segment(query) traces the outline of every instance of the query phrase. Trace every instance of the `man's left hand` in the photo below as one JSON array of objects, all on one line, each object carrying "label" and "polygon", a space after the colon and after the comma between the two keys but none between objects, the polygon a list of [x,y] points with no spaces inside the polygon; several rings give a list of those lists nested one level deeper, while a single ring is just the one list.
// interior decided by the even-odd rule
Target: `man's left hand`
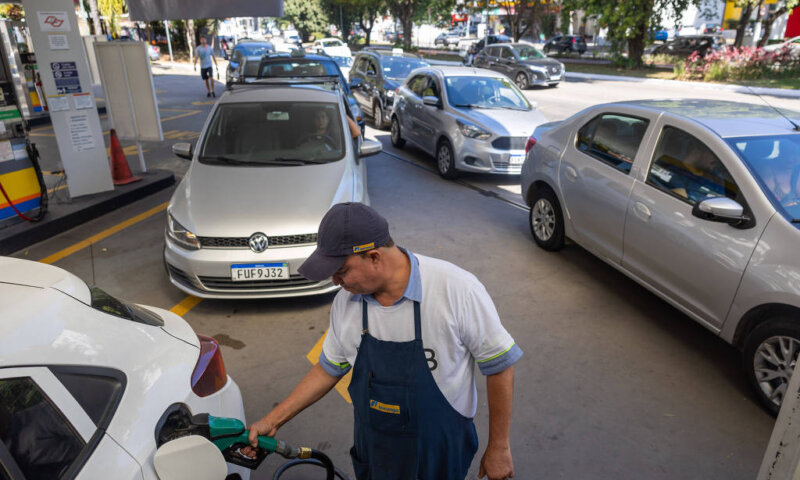
[{"label": "man's left hand", "polygon": [[507,445],[499,447],[494,446],[490,444],[487,448],[480,462],[479,478],[488,477],[488,480],[505,480],[514,477],[513,461],[511,454],[510,446]]}]

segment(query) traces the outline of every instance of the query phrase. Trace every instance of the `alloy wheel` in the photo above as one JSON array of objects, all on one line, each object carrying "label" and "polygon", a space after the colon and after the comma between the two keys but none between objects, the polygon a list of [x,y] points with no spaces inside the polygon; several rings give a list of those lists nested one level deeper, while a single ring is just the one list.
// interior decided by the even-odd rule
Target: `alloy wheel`
[{"label": "alloy wheel", "polygon": [[449,171],[451,167],[451,159],[452,155],[448,144],[443,142],[440,146],[438,152],[437,157],[439,170],[443,175]]},{"label": "alloy wheel", "polygon": [[547,199],[541,198],[534,204],[532,212],[531,221],[533,231],[537,238],[544,242],[548,241],[552,236],[555,230],[556,220],[555,212],[551,203]]},{"label": "alloy wheel", "polygon": [[521,90],[525,90],[528,86],[528,78],[526,74],[521,72],[517,75],[516,79],[516,83],[519,89]]},{"label": "alloy wheel", "polygon": [[800,351],[800,342],[796,338],[785,336],[774,336],[766,339],[759,345],[753,356],[753,366],[758,386],[765,397],[775,405],[780,406],[784,397]]}]

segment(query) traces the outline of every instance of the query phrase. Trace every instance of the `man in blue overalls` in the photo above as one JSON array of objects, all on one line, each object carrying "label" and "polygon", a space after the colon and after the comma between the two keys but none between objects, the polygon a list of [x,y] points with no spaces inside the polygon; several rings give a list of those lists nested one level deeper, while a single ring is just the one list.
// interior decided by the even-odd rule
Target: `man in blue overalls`
[{"label": "man in blue overalls", "polygon": [[250,441],[255,446],[257,434],[274,436],[278,428],[327,393],[353,366],[349,391],[354,407],[355,431],[351,455],[357,480],[463,480],[479,447],[473,420],[478,405],[474,371],[476,363],[487,379],[490,427],[488,444],[480,464],[479,476],[494,480],[511,478],[514,474],[509,439],[513,392],[513,366],[523,354],[505,329],[485,288],[473,275],[448,262],[414,254],[392,243],[387,221],[373,209],[359,202],[334,205],[321,221],[316,250],[299,269],[302,275],[318,282],[330,277],[343,288],[333,301],[330,324],[319,361],[286,399],[250,428]]}]

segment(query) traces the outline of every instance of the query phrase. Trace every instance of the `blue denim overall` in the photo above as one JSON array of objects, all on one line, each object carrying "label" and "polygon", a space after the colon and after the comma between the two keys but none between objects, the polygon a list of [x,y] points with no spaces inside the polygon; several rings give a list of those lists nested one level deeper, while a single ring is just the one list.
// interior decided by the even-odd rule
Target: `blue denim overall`
[{"label": "blue denim overall", "polygon": [[362,299],[362,313],[363,333],[348,390],[353,402],[355,423],[354,446],[350,451],[357,480],[464,480],[478,447],[478,439],[472,419],[465,417],[453,408],[437,386],[428,365],[421,338],[420,303],[414,302],[415,340],[407,342],[380,341],[369,334],[367,305]]}]

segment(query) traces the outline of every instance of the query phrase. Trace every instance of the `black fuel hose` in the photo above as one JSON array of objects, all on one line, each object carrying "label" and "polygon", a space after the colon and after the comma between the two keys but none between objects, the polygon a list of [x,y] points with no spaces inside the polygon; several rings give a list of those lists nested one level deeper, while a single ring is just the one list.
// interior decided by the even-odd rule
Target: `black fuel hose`
[{"label": "black fuel hose", "polygon": [[295,459],[285,463],[276,470],[273,476],[273,480],[279,480],[282,475],[288,470],[299,465],[313,465],[323,467],[327,472],[326,480],[334,480],[337,478],[340,480],[350,480],[345,474],[335,467],[329,457],[321,451],[311,449],[311,458],[303,459]]}]

